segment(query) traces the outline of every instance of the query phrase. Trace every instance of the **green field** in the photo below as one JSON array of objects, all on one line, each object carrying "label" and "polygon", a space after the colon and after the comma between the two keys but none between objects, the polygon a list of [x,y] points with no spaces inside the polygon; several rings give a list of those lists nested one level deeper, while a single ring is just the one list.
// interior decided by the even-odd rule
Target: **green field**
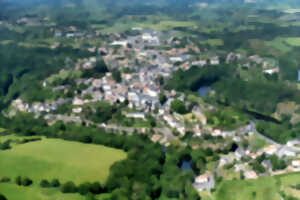
[{"label": "green field", "polygon": [[9,200],[85,200],[85,196],[80,196],[80,194],[65,194],[61,193],[58,189],[53,188],[49,189],[44,189],[37,186],[25,187],[20,187],[13,183],[0,183],[0,193],[5,195]]},{"label": "green field", "polygon": [[0,177],[7,176],[14,179],[17,176],[26,176],[30,178],[35,182],[40,182],[41,179],[50,179],[57,178],[62,182],[70,181],[71,180],[76,183],[99,181],[104,184],[109,174],[110,166],[115,162],[126,158],[126,154],[123,151],[99,145],[86,144],[75,142],[71,142],[58,139],[45,139],[45,138],[40,141],[32,142],[26,144],[14,145],[12,149],[5,151],[0,151],[0,156],[1,160],[0,165]]},{"label": "green field", "polygon": [[262,177],[256,180],[240,180],[224,181],[217,189],[216,196],[215,200],[254,200],[252,199],[259,200],[280,200],[281,198],[279,191],[283,191],[287,195],[291,195],[295,197],[300,198],[300,191],[292,188],[291,186],[295,186],[296,184],[300,184],[300,173],[292,173],[278,176],[270,177],[271,176],[266,177]]}]

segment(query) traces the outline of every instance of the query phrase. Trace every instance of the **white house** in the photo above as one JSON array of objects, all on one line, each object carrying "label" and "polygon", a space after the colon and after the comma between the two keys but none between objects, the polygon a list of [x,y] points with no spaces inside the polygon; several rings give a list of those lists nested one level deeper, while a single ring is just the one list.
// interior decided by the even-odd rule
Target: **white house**
[{"label": "white house", "polygon": [[292,161],[292,167],[295,168],[300,168],[300,160],[296,160]]},{"label": "white house", "polygon": [[248,179],[257,179],[258,177],[255,171],[251,170],[247,171],[244,173],[245,178]]}]

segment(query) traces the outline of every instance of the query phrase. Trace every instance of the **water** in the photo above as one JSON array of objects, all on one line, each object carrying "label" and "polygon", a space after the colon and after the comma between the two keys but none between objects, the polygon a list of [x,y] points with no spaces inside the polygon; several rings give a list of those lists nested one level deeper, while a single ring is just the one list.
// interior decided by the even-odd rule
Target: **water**
[{"label": "water", "polygon": [[206,97],[208,93],[211,89],[211,87],[209,86],[201,86],[198,90],[197,92],[201,95],[199,96]]},{"label": "water", "polygon": [[184,160],[183,162],[182,160],[181,169],[182,172],[186,171],[191,170],[191,162],[189,161]]}]

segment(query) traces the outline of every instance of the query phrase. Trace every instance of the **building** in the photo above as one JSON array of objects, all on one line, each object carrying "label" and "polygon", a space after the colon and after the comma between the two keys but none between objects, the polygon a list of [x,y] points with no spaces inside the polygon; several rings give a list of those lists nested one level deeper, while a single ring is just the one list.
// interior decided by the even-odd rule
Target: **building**
[{"label": "building", "polygon": [[258,177],[255,171],[251,170],[247,171],[244,173],[245,178],[248,179],[257,179]]},{"label": "building", "polygon": [[279,147],[275,145],[270,145],[272,146],[266,147],[265,146],[264,151],[267,155],[271,155],[275,153],[276,153],[279,148]]},{"label": "building", "polygon": [[127,112],[126,117],[131,118],[141,119],[145,119],[145,114],[143,113],[128,113]]},{"label": "building", "polygon": [[300,168],[300,160],[296,160],[292,161],[292,167],[295,168]]},{"label": "building", "polygon": [[214,188],[215,186],[214,176],[209,172],[206,172],[206,173],[196,177],[194,182],[193,185],[195,189],[199,191],[210,190]]}]

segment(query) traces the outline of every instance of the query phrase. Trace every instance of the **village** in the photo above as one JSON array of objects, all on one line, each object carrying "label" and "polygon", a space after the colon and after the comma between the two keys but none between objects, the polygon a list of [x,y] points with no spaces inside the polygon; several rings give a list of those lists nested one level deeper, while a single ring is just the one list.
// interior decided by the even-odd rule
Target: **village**
[{"label": "village", "polygon": [[[43,117],[51,124],[56,121],[95,124],[103,128],[118,130],[143,132],[145,133],[152,128],[152,134],[148,135],[151,140],[165,146],[171,145],[175,142],[180,145],[190,146],[193,150],[205,145],[215,151],[223,149],[228,145],[232,145],[227,154],[220,151],[218,160],[211,169],[195,177],[193,186],[199,191],[210,190],[215,187],[216,177],[250,179],[255,179],[261,176],[273,175],[296,171],[300,171],[300,140],[292,140],[283,146],[263,136],[258,133],[254,122],[250,122],[246,125],[236,130],[229,131],[209,126],[204,111],[216,109],[211,105],[200,106],[195,104],[189,111],[198,120],[187,120],[183,115],[176,112],[172,106],[172,101],[181,101],[187,107],[191,104],[183,92],[172,90],[165,90],[164,81],[171,77],[173,72],[180,69],[187,70],[194,66],[201,67],[208,66],[212,67],[226,63],[237,62],[239,67],[249,68],[260,65],[263,73],[270,74],[280,73],[278,63],[255,55],[248,57],[239,53],[230,52],[224,59],[219,55],[212,55],[206,59],[202,58],[201,53],[205,54],[205,50],[199,49],[190,41],[184,42],[175,37],[168,37],[165,33],[134,26],[132,35],[120,34],[110,34],[101,46],[90,46],[87,50],[97,55],[76,62],[72,68],[62,70],[54,76],[60,81],[47,79],[41,83],[42,87],[56,93],[64,94],[53,100],[46,100],[42,102],[25,102],[20,97],[12,102],[9,115],[14,115],[17,111],[34,113],[38,117]],[[135,120],[144,121],[150,116],[155,119],[155,125],[151,127],[123,127],[119,124],[105,123],[98,124],[87,119],[82,115],[86,105],[105,101],[112,105],[125,104],[126,108],[122,110],[122,115],[127,118],[131,118]],[[54,38],[66,37],[67,38],[82,39],[86,37],[97,37],[98,33],[85,33],[78,31],[76,27],[69,27],[62,30],[54,30]],[[100,60],[108,66],[109,70],[104,72],[101,77],[86,77],[76,76],[89,70],[93,70]],[[266,142],[257,149],[246,143],[255,137]],[[191,144],[181,140],[188,132],[192,132],[192,137],[196,141],[203,141],[198,144]],[[71,105],[67,113],[55,113],[63,105]],[[74,85],[66,84],[55,84],[67,78],[73,79]],[[62,45],[57,42],[50,47],[54,49]],[[18,23],[29,23],[27,19],[20,19]],[[73,89],[69,97],[65,98],[66,94],[70,92],[72,87]],[[202,140],[207,137],[211,140]],[[227,177],[228,173],[233,177]],[[68,74],[63,78],[63,74]]]}]

